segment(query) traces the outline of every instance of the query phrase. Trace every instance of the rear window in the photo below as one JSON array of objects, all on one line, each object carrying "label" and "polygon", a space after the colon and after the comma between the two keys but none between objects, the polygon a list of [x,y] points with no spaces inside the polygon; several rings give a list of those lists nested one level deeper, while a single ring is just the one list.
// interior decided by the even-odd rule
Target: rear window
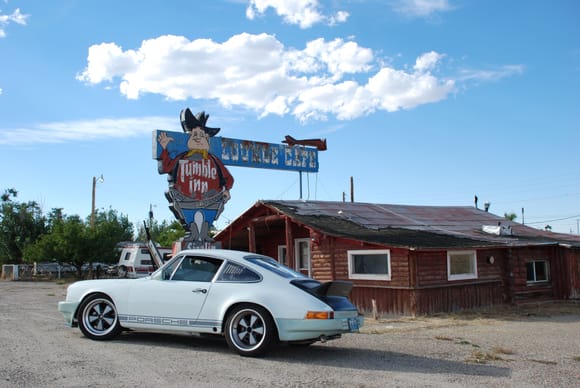
[{"label": "rear window", "polygon": [[282,277],[287,279],[302,278],[307,278],[302,274],[297,272],[279,263],[275,260],[271,258],[263,256],[248,256],[244,259],[261,267]]}]

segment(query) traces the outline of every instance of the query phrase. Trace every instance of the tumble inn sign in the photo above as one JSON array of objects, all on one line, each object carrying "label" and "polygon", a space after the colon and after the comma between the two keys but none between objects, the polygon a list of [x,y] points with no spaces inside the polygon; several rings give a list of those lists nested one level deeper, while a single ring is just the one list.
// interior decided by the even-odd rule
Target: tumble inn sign
[{"label": "tumble inn sign", "polygon": [[[209,115],[202,111],[194,116],[188,107],[181,111],[180,118],[183,132],[172,132],[157,130],[153,132],[153,158],[158,160],[158,174],[167,174],[169,187],[165,194],[172,212],[186,230],[186,234],[182,243],[182,248],[197,248],[210,247],[213,241],[209,234],[209,230],[222,212],[225,204],[230,198],[230,192],[235,180],[226,166],[234,166],[275,169],[304,172],[318,172],[318,150],[326,149],[325,141],[316,139],[304,141],[298,141],[287,135],[285,144],[275,144],[226,138],[216,136],[220,129],[206,126]],[[319,143],[318,148],[309,146]]]}]

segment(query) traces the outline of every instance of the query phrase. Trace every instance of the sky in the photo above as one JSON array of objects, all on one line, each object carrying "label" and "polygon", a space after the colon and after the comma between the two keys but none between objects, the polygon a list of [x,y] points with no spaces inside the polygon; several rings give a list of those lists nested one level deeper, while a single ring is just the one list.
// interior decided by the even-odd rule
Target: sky
[{"label": "sky", "polygon": [[57,207],[69,215],[90,216],[93,177],[104,177],[95,186],[96,209],[115,209],[136,225],[145,221],[151,208],[157,221],[174,219],[165,197],[168,176],[159,174],[152,155],[154,130],[182,132],[178,115],[183,108],[209,113],[208,126],[222,128],[218,136],[279,144],[287,134],[299,139],[326,138],[329,149],[319,152],[319,172],[301,175],[297,172],[229,166],[235,180],[230,199],[215,226],[221,229],[260,200],[351,200],[351,192],[356,202],[436,206],[474,206],[475,195],[481,209],[487,201],[493,214],[515,213],[517,222],[562,233],[579,233],[580,201],[580,2],[573,0],[218,0],[212,1],[0,0],[0,191],[16,188],[19,202],[36,201],[46,213]]}]

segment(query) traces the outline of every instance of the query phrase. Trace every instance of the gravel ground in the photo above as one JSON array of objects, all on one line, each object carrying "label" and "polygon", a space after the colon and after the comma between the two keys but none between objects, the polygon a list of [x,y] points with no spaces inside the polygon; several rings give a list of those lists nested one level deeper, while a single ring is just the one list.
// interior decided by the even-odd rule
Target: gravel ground
[{"label": "gravel ground", "polygon": [[381,387],[388,386],[447,387],[451,386],[522,387],[565,387],[580,386],[580,303],[568,303],[498,309],[469,314],[447,315],[416,319],[368,320],[361,333],[344,335],[341,339],[304,348],[283,346],[276,348],[264,358],[244,358],[231,353],[223,339],[211,339],[194,336],[166,335],[132,332],[123,334],[115,341],[99,342],[84,339],[79,330],[65,327],[61,316],[56,309],[57,302],[64,299],[66,286],[48,282],[18,282],[0,281],[0,387],[158,387]]}]

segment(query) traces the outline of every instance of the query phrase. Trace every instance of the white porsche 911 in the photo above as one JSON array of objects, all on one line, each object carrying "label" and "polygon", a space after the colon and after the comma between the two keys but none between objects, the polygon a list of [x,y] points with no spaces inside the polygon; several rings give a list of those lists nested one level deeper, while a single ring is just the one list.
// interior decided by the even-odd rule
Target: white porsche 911
[{"label": "white porsche 911", "polygon": [[68,287],[65,301],[59,302],[58,309],[64,316],[66,324],[71,327],[78,327],[86,337],[96,340],[109,340],[120,334],[122,330],[145,330],[159,332],[204,333],[224,335],[230,349],[243,356],[260,356],[278,341],[303,345],[338,338],[344,333],[357,332],[363,323],[363,318],[347,297],[352,287],[351,282],[337,281],[321,283],[285,267],[269,257],[253,253],[215,249],[207,250],[189,250],[181,252],[148,277],[139,279],[109,279],[78,281]]}]

